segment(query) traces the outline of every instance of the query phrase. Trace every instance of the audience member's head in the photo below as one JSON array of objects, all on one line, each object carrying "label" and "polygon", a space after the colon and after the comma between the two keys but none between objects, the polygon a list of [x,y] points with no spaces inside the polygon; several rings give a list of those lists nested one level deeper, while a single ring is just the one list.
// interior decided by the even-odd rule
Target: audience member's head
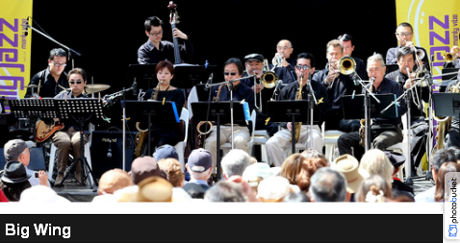
[{"label": "audience member's head", "polygon": [[2,183],[1,187],[5,195],[9,201],[19,201],[21,193],[26,189],[32,187],[28,180],[32,176],[27,174],[25,166],[21,162],[17,161],[8,161],[5,165],[2,177],[1,178]]},{"label": "audience member's head", "polygon": [[312,160],[316,166],[317,170],[318,169],[322,167],[325,167],[330,165],[330,160],[329,162],[325,155],[321,153],[316,150],[312,149],[306,149],[300,154],[303,156],[308,159],[312,159]]},{"label": "audience member's head", "polygon": [[19,202],[28,203],[69,203],[71,202],[67,199],[59,195],[51,188],[47,186],[39,185],[37,185],[24,190],[21,194]]},{"label": "audience member's head", "polygon": [[297,185],[302,192],[308,192],[310,184],[310,178],[316,170],[316,166],[314,164],[311,160],[304,157],[299,153],[295,153],[286,158],[281,167],[281,171],[280,176],[284,177],[288,179],[291,185]]},{"label": "audience member's head", "polygon": [[211,176],[212,168],[212,156],[210,152],[202,148],[198,148],[198,149],[193,150],[190,154],[187,161],[186,168],[190,175],[191,179],[200,180],[204,180],[206,181]]},{"label": "audience member's head", "polygon": [[284,177],[278,176],[270,176],[260,182],[258,187],[258,191],[257,198],[262,202],[282,202],[283,200],[289,193],[294,192],[289,182],[289,180]]},{"label": "audience member's head", "polygon": [[245,169],[249,166],[250,162],[250,158],[249,154],[245,151],[240,149],[232,149],[222,158],[221,163],[222,170],[224,178],[229,178],[234,175],[242,175]]},{"label": "audience member's head", "polygon": [[432,169],[432,176],[434,181],[436,182],[437,180],[437,174],[439,169],[443,163],[450,162],[457,162],[457,159],[454,153],[453,152],[446,149],[438,149],[433,156],[432,161],[432,166],[431,171]]},{"label": "audience member's head", "polygon": [[446,149],[452,152],[453,152],[457,159],[457,163],[458,162],[460,161],[460,147],[456,146],[451,146]]},{"label": "audience member's head", "polygon": [[207,190],[204,196],[204,201],[211,202],[246,202],[247,200],[244,194],[243,189],[241,184],[222,180],[220,180]]},{"label": "audience member's head", "polygon": [[460,172],[460,165],[456,162],[447,162],[442,164],[437,173],[436,187],[435,196],[435,201],[438,202],[444,202],[445,198],[444,199],[445,189],[445,177],[447,173],[452,172]]},{"label": "audience member's head", "polygon": [[283,202],[310,202],[310,198],[305,194],[307,193],[301,192],[291,192],[286,196],[284,197]]},{"label": "audience member's head", "polygon": [[184,171],[182,171],[182,169],[181,165],[179,161],[173,158],[168,158],[166,159],[162,159],[157,162],[161,170],[164,171],[167,176],[167,180],[175,187],[181,187],[184,185],[185,179]]},{"label": "audience member's head", "polygon": [[260,182],[264,179],[271,175],[271,171],[269,166],[265,163],[256,163],[249,165],[244,171],[242,176],[243,180],[247,182],[251,187],[253,191],[257,194],[257,188]]},{"label": "audience member's head", "polygon": [[116,169],[109,170],[103,173],[101,177],[100,178],[98,186],[98,193],[99,195],[108,194],[113,194],[115,191],[125,187],[133,185],[133,182],[131,178],[128,173],[118,168],[114,168]]},{"label": "audience member's head", "polygon": [[156,161],[160,161],[162,159],[172,158],[178,160],[179,160],[179,156],[175,148],[176,147],[174,147],[170,145],[167,144],[157,147],[153,155]]},{"label": "audience member's head", "polygon": [[316,202],[345,202],[347,194],[347,182],[345,176],[341,173],[336,170],[329,167],[324,167],[319,169],[315,172],[311,178],[311,183],[309,191],[311,201]]},{"label": "audience member's head", "polygon": [[378,149],[369,149],[362,157],[360,163],[360,168],[368,172],[369,176],[377,174],[382,176],[390,185],[393,179],[392,177],[394,168],[389,159],[384,152]]},{"label": "audience member's head", "polygon": [[173,185],[165,179],[161,177],[157,176],[151,176],[139,182],[137,196],[135,200],[137,202],[172,202]]},{"label": "audience member's head", "polygon": [[348,154],[344,154],[336,158],[332,164],[331,167],[342,173],[345,177],[347,181],[347,192],[351,194],[355,193],[361,184],[364,179],[368,176],[367,172],[359,168],[359,164],[358,160],[354,157]]},{"label": "audience member's head", "polygon": [[357,192],[355,197],[357,202],[384,202],[386,198],[391,200],[392,196],[392,189],[391,184],[386,181],[384,177],[378,174],[374,174],[364,180],[361,184]]},{"label": "audience member's head", "polygon": [[139,157],[137,158],[132,162],[130,174],[133,182],[136,185],[141,181],[149,177],[154,176],[162,176],[162,174],[157,162],[153,157],[149,156],[142,156],[144,157]]},{"label": "audience member's head", "polygon": [[404,163],[406,159],[404,156],[404,155],[397,153],[396,152],[384,151],[385,154],[388,158],[394,169],[393,168],[392,176],[396,176],[396,175],[399,171]]},{"label": "audience member's head", "polygon": [[186,183],[182,188],[194,199],[203,199],[204,197],[205,191],[202,186],[196,183]]},{"label": "audience member's head", "polygon": [[12,139],[7,142],[4,146],[4,156],[6,161],[18,161],[25,165],[26,166],[28,166],[30,162],[30,148],[34,146],[33,142],[29,141],[25,142],[24,140],[20,139]]}]

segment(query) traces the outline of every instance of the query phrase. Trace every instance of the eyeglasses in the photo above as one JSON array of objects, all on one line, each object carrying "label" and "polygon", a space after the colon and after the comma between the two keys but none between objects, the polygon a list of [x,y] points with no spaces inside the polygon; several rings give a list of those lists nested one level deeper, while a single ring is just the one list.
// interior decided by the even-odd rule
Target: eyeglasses
[{"label": "eyeglasses", "polygon": [[158,36],[163,34],[163,32],[159,32],[157,33],[148,33],[153,36]]},{"label": "eyeglasses", "polygon": [[286,46],[277,46],[277,50],[287,50],[291,47]]},{"label": "eyeglasses", "polygon": [[224,72],[224,76],[229,76],[227,75],[233,76],[237,75],[237,73],[231,72],[233,73]]},{"label": "eyeglasses", "polygon": [[296,65],[296,68],[300,70],[306,70],[310,69],[310,67],[306,65]]},{"label": "eyeglasses", "polygon": [[80,84],[84,82],[81,81],[69,81],[69,84],[73,85],[74,84]]},{"label": "eyeglasses", "polygon": [[64,67],[68,64],[64,63],[60,64],[62,63],[56,63],[53,61],[51,61],[52,64],[58,67],[61,67],[62,66]]},{"label": "eyeglasses", "polygon": [[400,33],[396,33],[397,35],[405,37],[403,36],[409,36],[413,34],[410,32],[402,32]]}]

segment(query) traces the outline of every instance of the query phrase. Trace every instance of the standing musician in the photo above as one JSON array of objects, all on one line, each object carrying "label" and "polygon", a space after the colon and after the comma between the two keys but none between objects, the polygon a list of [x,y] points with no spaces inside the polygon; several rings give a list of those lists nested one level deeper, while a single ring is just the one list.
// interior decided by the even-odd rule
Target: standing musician
[{"label": "standing musician", "polygon": [[[71,148],[74,159],[80,158],[80,123],[71,124],[65,123],[64,129],[55,133],[52,138],[52,141],[57,148],[58,165],[57,163],[58,174],[55,181],[54,186],[61,186],[64,178],[64,173],[69,160],[69,155]],[[87,82],[87,74],[82,68],[75,68],[70,71],[68,75],[68,82],[70,86],[70,91],[62,92],[54,97],[56,99],[64,99],[87,98],[89,97],[83,92]],[[82,167],[81,163],[77,163],[75,167],[75,177],[79,179],[81,178],[81,171]],[[84,136],[83,136],[85,145],[89,135],[85,132]],[[59,121],[59,119],[55,117],[55,121]]]},{"label": "standing musician", "polygon": [[356,62],[356,72],[361,79],[364,80],[368,80],[365,64],[363,60],[352,55],[353,52],[355,48],[355,46],[353,42],[353,37],[350,35],[345,33],[345,34],[339,36],[338,39],[342,44],[343,48],[343,52],[345,56],[349,56],[353,58]]},{"label": "standing musician", "polygon": [[[250,114],[254,108],[254,94],[251,88],[242,83],[241,80],[223,84],[222,85],[213,87],[211,91],[211,101],[217,102],[222,101],[231,101],[230,90],[232,90],[233,100],[234,102],[238,102],[244,100],[248,103]],[[205,141],[204,148],[211,153],[213,160],[213,168],[216,168],[217,162],[217,142],[221,144],[231,142],[232,136],[231,132],[232,132],[231,124],[220,124],[220,141],[217,140],[216,130],[216,126],[212,126],[212,132]],[[246,124],[241,124],[233,123],[233,138],[234,148],[243,150],[249,153],[248,143],[250,140],[250,130]],[[224,64],[224,75],[225,81],[229,81],[241,78],[243,73],[243,64],[239,58],[229,58]]]},{"label": "standing musician", "polygon": [[[399,100],[398,113],[400,116],[398,118],[372,118],[372,123],[370,131],[371,135],[373,148],[382,150],[383,151],[392,145],[401,142],[403,139],[401,117],[406,111],[406,107],[404,99]],[[403,91],[400,85],[395,81],[385,78],[386,67],[383,57],[379,54],[375,54],[367,59],[367,69],[369,78],[375,80],[374,82],[366,86],[366,89],[370,89],[372,94],[396,94],[397,98],[403,94]],[[359,131],[354,131],[340,136],[338,140],[338,146],[340,155],[349,154],[360,160],[365,151],[365,144],[360,145],[361,138]]]},{"label": "standing musician", "polygon": [[67,55],[66,51],[61,48],[56,48],[51,50],[49,55],[47,68],[35,74],[32,78],[28,86],[25,98],[32,98],[35,92],[40,97],[52,98],[61,92],[69,88],[68,80],[67,79],[67,75],[64,71],[66,65],[67,59]]},{"label": "standing musician", "polygon": [[343,119],[342,102],[342,98],[344,95],[361,94],[361,86],[355,85],[351,76],[342,74],[339,69],[339,61],[344,56],[343,51],[343,46],[339,40],[335,39],[327,43],[327,57],[329,64],[328,68],[318,72],[314,75],[313,79],[321,81],[326,88],[328,95],[330,105],[331,103],[331,108],[325,115],[325,122],[326,130],[340,130],[345,132],[358,131],[359,127],[360,127],[359,120],[351,120]]},{"label": "standing musician", "polygon": [[[297,61],[296,70],[297,82],[290,83],[282,90],[278,100],[297,100],[300,91],[301,96],[301,100],[308,100],[309,87],[306,83],[310,82],[315,96],[318,102],[319,111],[320,116],[324,115],[330,107],[326,89],[320,81],[310,79],[315,71],[315,59],[313,55],[309,53],[300,53],[297,57]],[[285,160],[284,151],[291,147],[292,143],[292,122],[281,123],[281,130],[279,131],[267,141],[266,145],[269,159],[275,166],[280,167]],[[312,127],[312,134],[309,134],[310,129],[310,125],[302,124],[301,127],[298,143],[306,143],[306,148],[311,148],[310,144],[313,140],[314,147],[312,148],[321,153],[323,148],[323,140],[321,134],[321,130],[317,124]],[[306,106],[304,112],[310,112],[309,108]]]},{"label": "standing musician", "polygon": [[[162,40],[163,34],[163,21],[155,15],[146,19],[144,23],[145,33],[148,37],[148,41],[144,44],[139,47],[138,52],[138,63],[141,64],[153,63],[157,63],[163,60],[168,60],[172,61],[175,60],[174,48],[175,48],[174,44],[169,41]],[[187,35],[178,29],[176,27],[173,31],[173,37],[183,39],[186,43],[179,45],[181,57],[183,58],[183,61],[189,59],[194,52],[193,46],[188,35]]]},{"label": "standing musician", "polygon": [[[178,115],[179,117],[185,102],[185,98],[186,96],[184,90],[175,87],[171,85],[171,80],[173,80],[175,72],[174,65],[169,61],[160,61],[156,66],[156,73],[158,81],[156,88],[147,90],[145,94],[139,99],[144,100],[169,101],[174,101]],[[155,151],[155,148],[162,145],[168,144],[173,146],[182,140],[182,135],[179,124],[173,123],[158,123],[150,126],[151,140],[152,138],[150,151]],[[136,124],[139,131],[144,132],[144,136],[149,129],[142,129],[139,127],[149,127],[146,121]],[[143,120],[149,119],[147,118]]]},{"label": "standing musician", "polygon": [[[420,162],[421,158],[424,154],[426,150],[425,146],[426,142],[428,129],[429,129],[428,124],[425,120],[426,115],[424,111],[424,102],[428,103],[430,96],[430,88],[427,86],[418,85],[418,87],[412,89],[410,93],[410,122],[411,120],[410,128],[414,139],[411,153],[412,155],[412,166],[418,166],[418,163],[414,165],[414,162]],[[414,49],[406,46],[398,49],[397,55],[398,65],[399,69],[387,74],[385,78],[398,82],[403,89],[405,91],[415,85],[416,72],[414,73],[416,53],[415,53]]]},{"label": "standing musician", "polygon": [[295,71],[294,67],[296,62],[294,58],[291,58],[294,49],[291,41],[284,39],[279,41],[276,49],[277,51],[272,61],[271,69],[275,66],[274,71],[275,73],[284,84],[287,84],[292,82],[296,82],[295,78],[292,76]]},{"label": "standing musician", "polygon": [[389,64],[396,64],[398,63],[397,54],[399,49],[406,46],[413,48],[415,47],[417,50],[421,50],[423,53],[423,57],[421,60],[426,70],[430,71],[430,64],[429,62],[427,53],[425,49],[421,47],[415,46],[414,45],[412,41],[414,35],[412,26],[408,23],[406,22],[402,22],[404,23],[399,24],[397,28],[395,33],[399,46],[397,47],[391,48],[387,51],[386,58],[386,63]]}]

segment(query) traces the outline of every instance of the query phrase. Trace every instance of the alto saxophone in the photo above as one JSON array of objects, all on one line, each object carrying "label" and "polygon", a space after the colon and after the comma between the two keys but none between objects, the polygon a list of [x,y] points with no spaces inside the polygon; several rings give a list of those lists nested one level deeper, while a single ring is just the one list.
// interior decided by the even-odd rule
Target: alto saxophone
[{"label": "alto saxophone", "polygon": [[[295,125],[295,142],[297,143],[299,139],[300,135],[300,133],[302,122],[296,122]],[[299,88],[298,92],[296,96],[296,100],[302,100],[302,91],[303,77],[303,73],[300,77],[300,81]]]},{"label": "alto saxophone", "polygon": [[[136,128],[139,132],[136,137],[136,147],[134,153],[135,156],[138,157],[142,154],[141,153],[145,140],[148,136],[148,128],[146,129],[141,129],[140,126],[141,122],[136,122]],[[158,100],[158,94],[160,89],[160,85],[162,82],[163,81],[159,81],[152,96],[153,101],[154,100]],[[148,124],[149,126],[151,125],[149,124]]]}]

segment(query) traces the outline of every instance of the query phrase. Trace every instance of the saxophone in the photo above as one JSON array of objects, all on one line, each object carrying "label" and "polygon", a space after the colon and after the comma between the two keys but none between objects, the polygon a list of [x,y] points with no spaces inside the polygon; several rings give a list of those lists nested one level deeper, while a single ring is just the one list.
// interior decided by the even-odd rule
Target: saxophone
[{"label": "saxophone", "polygon": [[[296,122],[295,125],[295,142],[297,143],[299,139],[300,135],[300,133],[302,122]],[[302,91],[303,77],[303,73],[300,77],[300,81],[299,88],[298,92],[296,96],[296,100],[302,100]]]},{"label": "saxophone", "polygon": [[[141,122],[136,122],[136,128],[139,132],[136,136],[136,147],[134,153],[135,156],[138,157],[142,154],[141,153],[145,140],[146,139],[148,138],[148,128],[146,129],[141,129],[140,126]],[[152,96],[152,100],[158,100],[158,94],[160,89],[160,85],[162,82],[163,81],[159,81]]]},{"label": "saxophone", "polygon": [[[433,117],[438,123],[436,127],[436,133],[435,140],[436,138],[436,143],[433,148],[433,155],[437,150],[445,148],[444,147],[444,143],[445,137],[447,133],[451,126],[452,118],[453,117],[438,117],[433,114]],[[450,93],[459,93],[460,91],[460,82],[458,82],[458,83],[450,87],[448,91]]]},{"label": "saxophone", "polygon": [[[211,133],[213,125],[211,121],[200,121],[197,126],[196,129],[199,135],[197,136],[198,148],[202,148],[204,144],[204,141],[203,141],[206,136],[207,135]],[[220,96],[221,91],[225,84],[223,84],[219,86],[216,96],[213,99],[214,102],[219,102],[220,100],[219,96]],[[203,132],[200,128],[201,128],[202,125],[206,125],[206,128],[210,127],[209,128],[208,130]]]}]

